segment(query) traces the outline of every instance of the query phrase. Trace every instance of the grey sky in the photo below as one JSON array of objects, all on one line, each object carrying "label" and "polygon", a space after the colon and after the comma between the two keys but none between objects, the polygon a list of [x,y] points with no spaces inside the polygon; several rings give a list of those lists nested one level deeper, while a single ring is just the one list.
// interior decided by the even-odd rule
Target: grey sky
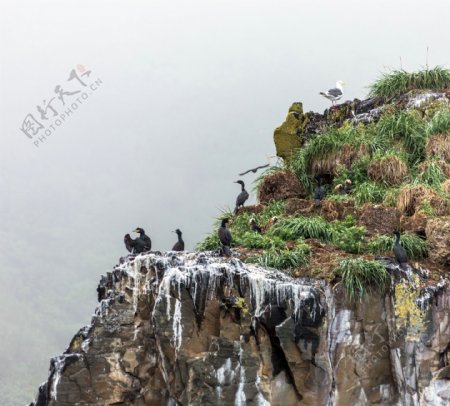
[{"label": "grey sky", "polygon": [[[0,321],[7,340],[0,350],[0,359],[12,369],[29,364],[32,371],[22,386],[35,388],[46,376],[49,358],[62,351],[77,328],[88,322],[96,301],[95,288],[100,274],[110,269],[125,252],[121,237],[139,225],[145,228],[153,239],[155,249],[170,249],[176,238],[171,229],[182,228],[189,250],[207,233],[220,208],[232,206],[239,189],[233,182],[240,171],[267,162],[267,156],[274,154],[273,129],[283,121],[291,102],[302,101],[306,110],[322,110],[330,104],[317,93],[332,86],[339,79],[346,81],[346,98],[364,97],[367,86],[385,69],[402,67],[411,71],[426,64],[426,46],[430,46],[429,65],[449,65],[448,20],[450,5],[447,1],[260,1],[43,1],[1,1],[0,6],[0,104],[0,214]],[[77,63],[85,66],[104,83],[39,149],[19,130],[23,118],[45,99],[53,97],[56,84],[63,84]],[[0,377],[6,386],[19,378],[12,373]],[[22,401],[34,395],[34,390],[24,389]],[[7,354],[20,353],[13,366]],[[32,323],[33,314],[40,314],[41,323]]]}]

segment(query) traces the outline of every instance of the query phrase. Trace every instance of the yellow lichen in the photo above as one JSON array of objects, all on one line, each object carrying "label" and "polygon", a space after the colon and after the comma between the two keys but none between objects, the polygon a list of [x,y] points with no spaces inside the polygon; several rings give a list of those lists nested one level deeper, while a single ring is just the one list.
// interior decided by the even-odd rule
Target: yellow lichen
[{"label": "yellow lichen", "polygon": [[418,339],[419,333],[424,330],[426,322],[426,313],[420,309],[416,302],[419,297],[419,290],[414,286],[418,286],[419,282],[419,278],[417,275],[413,275],[412,280],[396,284],[395,287],[395,312],[397,329],[401,330],[406,329],[407,334],[406,338],[410,341],[414,341]]}]

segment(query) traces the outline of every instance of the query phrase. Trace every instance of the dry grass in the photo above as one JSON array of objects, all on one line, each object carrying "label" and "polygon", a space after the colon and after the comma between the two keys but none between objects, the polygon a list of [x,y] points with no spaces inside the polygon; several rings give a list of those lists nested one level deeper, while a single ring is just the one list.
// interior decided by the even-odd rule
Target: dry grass
[{"label": "dry grass", "polygon": [[450,161],[450,136],[447,134],[438,134],[431,137],[430,138],[427,143],[426,150],[427,156],[430,158],[435,158],[440,159],[446,161]]},{"label": "dry grass", "polygon": [[400,185],[405,179],[408,173],[408,169],[406,164],[402,160],[395,156],[389,156],[386,158],[379,159],[371,162],[368,167],[368,175],[371,180],[385,183],[386,185],[391,186]]},{"label": "dry grass", "polygon": [[348,169],[349,169],[354,161],[359,157],[367,153],[368,149],[367,145],[363,144],[356,146],[348,144],[345,144],[338,150],[330,152],[326,156],[313,158],[311,162],[311,171],[313,175],[328,173],[326,174],[337,175],[339,166],[343,166]]},{"label": "dry grass", "polygon": [[442,191],[448,194],[450,194],[450,179],[445,180],[442,184]]},{"label": "dry grass", "polygon": [[441,198],[434,190],[423,185],[410,185],[401,189],[397,201],[397,207],[401,214],[411,216],[415,214],[422,202],[427,201],[434,210],[437,215],[446,215],[449,210],[449,202],[445,199]]}]

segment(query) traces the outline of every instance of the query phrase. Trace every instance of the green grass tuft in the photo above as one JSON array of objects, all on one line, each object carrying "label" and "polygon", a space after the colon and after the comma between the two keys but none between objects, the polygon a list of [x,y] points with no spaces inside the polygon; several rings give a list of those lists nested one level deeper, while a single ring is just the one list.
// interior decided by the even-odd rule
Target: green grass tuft
[{"label": "green grass tuft", "polygon": [[273,227],[271,231],[271,235],[277,236],[285,240],[295,240],[301,238],[314,238],[326,242],[332,241],[333,233],[331,225],[322,218],[318,217],[296,217],[294,218],[289,218],[282,220]]},{"label": "green grass tuft", "polygon": [[293,250],[283,249],[282,250],[272,249],[264,251],[261,256],[247,258],[246,262],[257,263],[262,266],[275,268],[281,270],[290,270],[304,266],[309,263],[309,259],[310,251],[308,246],[301,241]]},{"label": "green grass tuft", "polygon": [[446,180],[446,177],[440,166],[434,161],[430,161],[427,165],[425,171],[418,176],[418,181],[434,188],[438,190],[441,188],[441,183]]},{"label": "green grass tuft", "polygon": [[353,192],[353,196],[355,200],[355,202],[359,207],[365,203],[379,203],[383,202],[386,190],[385,187],[375,182],[368,181],[356,185]]},{"label": "green grass tuft", "polygon": [[429,136],[436,134],[443,134],[447,133],[450,129],[450,109],[448,108],[441,110],[437,111],[436,113],[428,123],[426,130],[426,134]]},{"label": "green grass tuft", "polygon": [[345,259],[340,262],[335,272],[342,277],[342,281],[347,297],[351,301],[363,298],[367,293],[374,292],[383,292],[386,288],[390,279],[390,276],[381,263],[358,258],[359,259]]},{"label": "green grass tuft", "polygon": [[434,90],[435,91],[445,89],[450,87],[450,70],[439,66],[431,69],[426,69],[415,72],[407,72],[403,70],[397,70],[387,74],[383,74],[381,78],[377,80],[370,86],[369,91],[370,97],[381,97],[390,98],[397,97],[414,89]]},{"label": "green grass tuft", "polygon": [[[409,260],[419,260],[427,257],[428,253],[426,241],[415,234],[406,233],[401,236],[401,245],[406,249]],[[394,236],[380,235],[370,240],[367,246],[368,251],[374,254],[380,254],[389,253],[393,256],[392,252],[394,241]]]}]

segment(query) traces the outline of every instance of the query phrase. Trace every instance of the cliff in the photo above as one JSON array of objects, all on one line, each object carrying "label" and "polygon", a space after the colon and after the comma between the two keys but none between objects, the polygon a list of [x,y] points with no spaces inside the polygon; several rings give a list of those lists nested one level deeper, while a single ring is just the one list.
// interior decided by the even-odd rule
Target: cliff
[{"label": "cliff", "polygon": [[[40,388],[34,406],[79,405],[225,405],[323,406],[376,405],[441,406],[450,404],[450,107],[450,71],[440,68],[417,73],[395,72],[373,84],[371,99],[349,101],[322,113],[304,113],[302,103],[293,103],[284,122],[273,133],[277,153],[284,161],[263,174],[257,184],[259,204],[223,214],[230,218],[233,258],[219,257],[216,229],[199,245],[196,253],[155,252],[123,258],[113,271],[102,277],[98,287],[99,303],[90,325],[77,332],[64,354],[51,360],[48,380]],[[393,231],[402,231],[401,241],[410,262],[400,267],[392,257]],[[318,179],[325,196],[318,205],[314,198]],[[340,186],[349,180],[351,187],[347,194],[338,193]],[[248,223],[257,221],[263,233],[254,233]]]},{"label": "cliff", "polygon": [[448,364],[448,352],[450,348],[450,287],[443,283],[414,292],[409,288],[420,278],[427,278],[409,268],[409,276],[401,277],[404,273],[392,263],[385,266],[394,277],[389,294],[369,297],[363,302],[347,303],[341,286],[308,279],[294,279],[278,271],[241,263],[238,259],[226,260],[205,253],[167,254],[152,253],[128,259],[101,279],[98,289],[100,302],[90,325],[80,330],[74,337],[65,353],[51,360],[49,380],[40,389],[35,406],[76,404],[85,405],[298,405],[417,405],[421,404],[444,405],[450,400],[450,370]]}]

